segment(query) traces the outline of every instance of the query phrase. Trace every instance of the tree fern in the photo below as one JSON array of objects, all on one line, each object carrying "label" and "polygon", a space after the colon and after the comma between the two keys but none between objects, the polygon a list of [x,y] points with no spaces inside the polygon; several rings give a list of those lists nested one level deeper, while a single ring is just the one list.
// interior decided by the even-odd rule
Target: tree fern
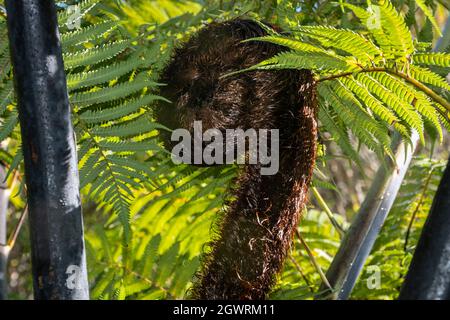
[{"label": "tree fern", "polygon": [[[275,69],[280,68],[314,68],[319,86],[319,116],[322,135],[330,136],[347,156],[362,167],[354,141],[354,137],[380,155],[389,152],[390,130],[395,129],[407,139],[415,129],[425,141],[424,129],[431,126],[439,130],[439,122],[448,128],[448,103],[444,98],[436,99],[438,89],[448,93],[449,87],[444,78],[434,71],[436,66],[444,69],[450,66],[448,54],[429,53],[429,43],[413,41],[403,17],[386,1],[373,2],[372,14],[364,8],[341,2],[343,10],[351,10],[362,20],[360,25],[345,24],[347,29],[325,26],[297,26],[292,6],[288,1],[278,1],[275,9],[258,1],[247,3],[236,1],[236,10],[231,12],[202,8],[200,4],[187,1],[154,1],[136,6],[124,5],[125,10],[105,11],[108,6],[95,6],[100,0],[85,0],[78,4],[82,20],[81,29],[69,29],[68,22],[70,14],[63,10],[59,18],[63,50],[74,123],[77,136],[80,177],[85,206],[86,242],[92,286],[91,297],[102,299],[155,299],[184,297],[200,264],[202,248],[210,238],[210,230],[219,217],[224,202],[223,195],[235,175],[236,167],[196,168],[186,165],[175,166],[160,146],[156,130],[166,130],[152,120],[151,105],[162,98],[156,94],[158,74],[176,43],[198,29],[204,21],[240,16],[257,7],[265,13],[251,14],[256,17],[274,17],[281,26],[290,28],[289,35],[275,33],[250,41],[268,41],[288,47],[290,51],[272,58],[253,68]],[[8,164],[10,171],[18,169],[22,160],[10,67],[5,25],[0,16],[0,136],[8,139],[8,149],[0,151],[1,160]],[[310,209],[301,224],[300,231],[312,248],[323,268],[328,265],[339,244],[339,236],[326,214]],[[311,298],[310,286],[304,284],[293,261],[287,264],[272,298]],[[293,258],[298,261],[316,290],[320,279],[300,248],[294,247]],[[321,187],[334,188],[316,174],[314,184]],[[125,27],[111,12],[133,19]],[[380,13],[380,24],[373,25],[373,12]],[[308,23],[318,23],[311,17],[304,17]],[[100,211],[115,212],[111,215],[100,215]],[[337,12],[335,5],[330,2],[327,6]],[[338,217],[339,224],[347,225],[342,217]]]}]

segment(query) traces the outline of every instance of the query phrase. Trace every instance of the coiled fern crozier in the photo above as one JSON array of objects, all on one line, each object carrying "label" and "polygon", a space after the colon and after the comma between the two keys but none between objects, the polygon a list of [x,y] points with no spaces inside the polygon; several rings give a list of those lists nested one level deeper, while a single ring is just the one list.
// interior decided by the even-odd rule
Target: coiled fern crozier
[{"label": "coiled fern crozier", "polygon": [[231,191],[233,200],[228,204],[217,234],[212,241],[197,282],[192,291],[193,297],[201,299],[264,299],[275,281],[275,276],[281,269],[298,222],[299,216],[304,206],[316,156],[317,118],[316,84],[311,72],[307,70],[256,71],[223,78],[227,73],[249,67],[282,51],[283,47],[270,43],[241,41],[254,37],[266,35],[264,29],[254,21],[237,19],[218,24],[211,24],[202,30],[176,51],[172,60],[164,70],[160,81],[169,85],[161,89],[161,94],[174,103],[161,103],[156,111],[157,120],[172,129],[183,128],[193,132],[194,121],[202,121],[204,130],[211,129],[279,129],[279,171],[274,175],[264,175],[260,173],[262,163],[246,165]]}]

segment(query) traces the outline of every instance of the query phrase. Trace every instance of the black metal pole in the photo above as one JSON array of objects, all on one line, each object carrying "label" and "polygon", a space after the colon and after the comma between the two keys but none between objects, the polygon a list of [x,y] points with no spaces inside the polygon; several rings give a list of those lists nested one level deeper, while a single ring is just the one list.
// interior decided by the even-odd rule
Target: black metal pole
[{"label": "black metal pole", "polygon": [[34,293],[35,299],[89,299],[87,278],[77,163],[74,135],[70,115],[70,109],[60,43],[55,4],[53,0],[6,0],[6,5],[10,46],[19,110],[26,178],[30,228]]},{"label": "black metal pole", "polygon": [[406,300],[446,300],[450,299],[450,161],[447,166],[435,196],[431,210],[423,229],[408,272],[400,293],[399,299]]},{"label": "black metal pole", "polygon": [[[450,300],[450,158],[445,171],[441,179],[440,184],[436,193],[430,213],[424,226],[407,275],[400,291],[399,299],[404,300],[424,299],[431,300],[443,299]],[[442,36],[439,40],[434,51],[443,51],[450,43],[450,17],[449,15]]]}]

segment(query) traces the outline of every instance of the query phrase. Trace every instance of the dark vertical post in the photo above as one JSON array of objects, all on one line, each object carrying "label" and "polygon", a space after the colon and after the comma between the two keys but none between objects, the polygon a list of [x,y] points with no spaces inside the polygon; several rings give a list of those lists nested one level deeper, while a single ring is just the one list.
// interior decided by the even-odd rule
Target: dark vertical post
[{"label": "dark vertical post", "polygon": [[400,294],[399,299],[410,300],[446,300],[450,299],[450,161],[442,178],[434,199],[430,213],[425,224],[407,275]]},{"label": "dark vertical post", "polygon": [[[424,226],[409,269],[401,290],[399,298],[403,300],[424,299],[434,300],[437,299],[450,299],[450,158],[445,171],[441,179],[440,184],[436,193],[430,213]],[[442,51],[450,45],[450,17],[449,15],[442,36],[439,40],[434,51]]]},{"label": "dark vertical post", "polygon": [[53,0],[6,0],[6,5],[10,46],[18,103],[24,155],[31,240],[33,279],[35,299],[89,299],[88,289],[83,231],[76,152],[60,43],[55,4]]}]

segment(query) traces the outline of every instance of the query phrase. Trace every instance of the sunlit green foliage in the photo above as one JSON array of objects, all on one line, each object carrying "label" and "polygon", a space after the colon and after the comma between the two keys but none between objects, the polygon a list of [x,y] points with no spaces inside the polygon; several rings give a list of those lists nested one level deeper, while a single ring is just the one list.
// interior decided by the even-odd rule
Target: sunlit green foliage
[{"label": "sunlit green foliage", "polygon": [[441,121],[447,128],[449,125],[448,114],[450,110],[450,103],[439,96],[438,89],[450,90],[450,86],[444,78],[430,70],[430,66],[449,67],[450,54],[424,52],[414,44],[412,35],[403,18],[389,1],[381,0],[377,5],[373,4],[366,9],[346,3],[342,4],[344,8],[349,8],[361,21],[363,30],[358,32],[348,29],[335,28],[330,26],[301,26],[291,29],[292,35],[286,36],[273,32],[271,36],[253,39],[257,41],[266,41],[283,45],[291,49],[250,68],[255,69],[305,68],[315,70],[319,84],[320,104],[319,118],[323,125],[322,130],[330,133],[348,156],[353,159],[357,159],[356,152],[349,142],[348,129],[364,144],[382,157],[386,152],[390,153],[390,128],[395,129],[406,139],[410,138],[412,130],[416,131],[424,143],[425,127],[434,130],[442,140]]},{"label": "sunlit green foliage", "polygon": [[[344,158],[360,163],[361,146],[373,151],[380,158],[390,153],[391,136],[394,130],[409,140],[413,130],[418,132],[423,141],[443,138],[446,133],[441,127],[449,128],[449,85],[445,78],[450,66],[450,54],[431,52],[432,43],[440,31],[435,12],[449,9],[444,1],[373,1],[369,11],[365,0],[352,5],[342,1],[161,1],[121,1],[87,0],[79,2],[81,27],[73,29],[67,24],[70,14],[62,5],[59,18],[67,80],[77,139],[81,186],[85,208],[86,242],[92,299],[172,299],[185,297],[200,263],[204,246],[209,239],[220,216],[226,190],[236,173],[236,167],[200,168],[173,165],[158,139],[158,130],[164,130],[152,117],[152,107],[158,99],[158,74],[176,45],[208,22],[242,16],[276,23],[288,32],[254,40],[278,43],[291,49],[255,67],[268,69],[279,68],[313,68],[319,82],[321,138],[338,146]],[[353,298],[395,298],[409,261],[443,167],[443,162],[419,158],[410,172],[367,265],[376,265],[381,268],[382,289],[368,290],[365,281],[370,274],[365,270],[353,294]],[[299,232],[311,250],[310,256],[296,237],[288,260],[271,299],[295,299],[312,298],[318,292],[321,280],[318,268],[325,272],[339,246],[341,237],[322,206],[313,206],[317,196],[312,195],[310,205],[301,222]],[[0,15],[0,138],[3,142],[0,157],[3,164],[22,178],[20,139],[4,19]],[[336,186],[317,168],[313,184],[321,191],[338,192]],[[319,163],[338,159],[321,146]],[[344,230],[352,220],[331,213]],[[404,251],[403,245],[409,229],[410,239]],[[12,200],[19,210],[24,202]],[[381,20],[373,20],[375,12]]]}]

